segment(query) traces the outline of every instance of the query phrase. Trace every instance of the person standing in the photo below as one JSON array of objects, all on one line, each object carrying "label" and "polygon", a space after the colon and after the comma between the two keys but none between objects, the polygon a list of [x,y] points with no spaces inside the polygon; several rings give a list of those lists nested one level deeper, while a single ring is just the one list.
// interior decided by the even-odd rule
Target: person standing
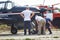
[{"label": "person standing", "polygon": [[22,11],[20,14],[24,19],[24,35],[28,34],[27,33],[27,27],[28,29],[29,36],[31,33],[31,26],[30,22],[31,24],[31,19],[34,15],[34,12],[29,9],[31,8],[27,7],[26,6],[26,10]]},{"label": "person standing", "polygon": [[[45,34],[45,28],[46,22],[45,18],[44,18],[40,16],[36,15],[35,18],[36,21],[38,26],[38,35],[43,34]],[[41,33],[41,29],[43,26],[43,33]]]}]

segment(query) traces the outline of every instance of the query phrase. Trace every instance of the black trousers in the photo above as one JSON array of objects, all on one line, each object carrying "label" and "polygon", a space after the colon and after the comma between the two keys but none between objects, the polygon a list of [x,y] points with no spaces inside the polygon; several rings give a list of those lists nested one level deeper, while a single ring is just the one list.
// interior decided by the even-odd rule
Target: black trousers
[{"label": "black trousers", "polygon": [[50,33],[51,35],[52,32],[50,28],[50,25],[46,25],[46,27]]},{"label": "black trousers", "polygon": [[27,28],[28,30],[29,36],[31,33],[31,23],[30,25],[31,21],[24,21],[24,35],[28,34],[27,33]]}]

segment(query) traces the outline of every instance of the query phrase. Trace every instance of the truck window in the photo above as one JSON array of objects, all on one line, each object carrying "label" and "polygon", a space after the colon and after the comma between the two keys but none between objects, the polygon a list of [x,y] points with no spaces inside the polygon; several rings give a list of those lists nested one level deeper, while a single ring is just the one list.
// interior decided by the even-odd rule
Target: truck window
[{"label": "truck window", "polygon": [[54,10],[54,13],[59,13],[59,10]]},{"label": "truck window", "polygon": [[12,7],[12,3],[7,3],[7,9],[11,9]]},{"label": "truck window", "polygon": [[3,4],[0,4],[0,9],[4,9],[4,7],[5,3],[1,3]]}]

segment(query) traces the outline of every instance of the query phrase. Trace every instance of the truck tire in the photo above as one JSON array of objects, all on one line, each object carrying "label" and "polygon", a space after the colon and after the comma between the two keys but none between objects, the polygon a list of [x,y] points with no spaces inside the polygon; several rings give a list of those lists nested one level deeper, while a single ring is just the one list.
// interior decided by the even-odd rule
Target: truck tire
[{"label": "truck tire", "polygon": [[17,28],[14,27],[14,24],[12,24],[11,29],[11,33],[13,34],[17,34]]}]

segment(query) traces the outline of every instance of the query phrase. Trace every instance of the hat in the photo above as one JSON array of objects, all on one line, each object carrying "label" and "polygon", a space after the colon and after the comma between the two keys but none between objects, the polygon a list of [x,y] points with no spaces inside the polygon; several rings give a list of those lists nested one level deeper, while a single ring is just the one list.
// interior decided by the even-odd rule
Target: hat
[{"label": "hat", "polygon": [[40,11],[40,13],[42,13],[48,10],[44,8],[41,8]]}]

